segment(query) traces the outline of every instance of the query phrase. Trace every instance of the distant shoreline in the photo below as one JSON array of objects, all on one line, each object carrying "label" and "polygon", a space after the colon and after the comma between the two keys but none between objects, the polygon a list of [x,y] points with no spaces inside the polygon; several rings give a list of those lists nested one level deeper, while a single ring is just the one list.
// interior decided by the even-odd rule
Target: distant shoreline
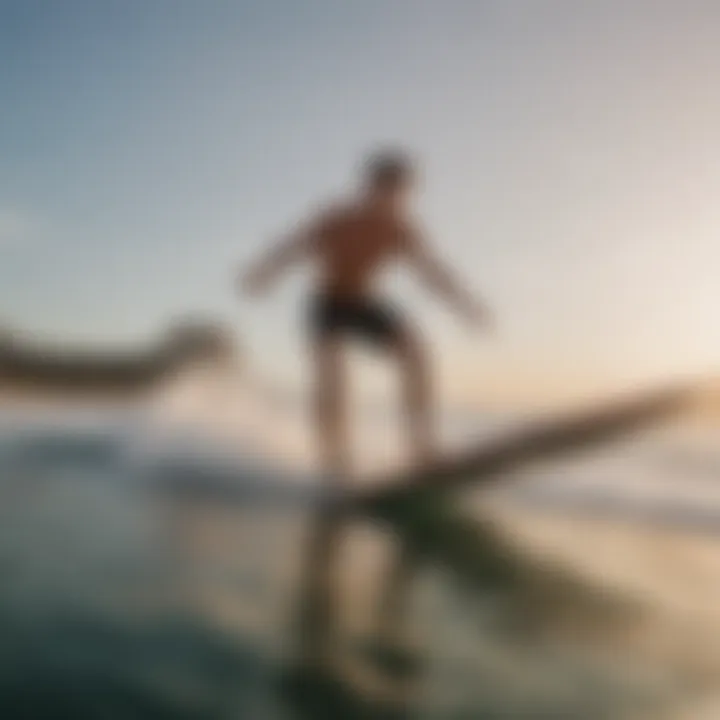
[{"label": "distant shoreline", "polygon": [[0,403],[32,401],[36,397],[74,402],[91,400],[116,401],[142,397],[163,382],[185,368],[198,362],[225,365],[236,362],[235,342],[227,330],[212,323],[196,323],[184,322],[174,326],[153,345],[147,348],[136,348],[123,352],[110,352],[95,348],[73,348],[18,339],[10,333],[0,336]]}]

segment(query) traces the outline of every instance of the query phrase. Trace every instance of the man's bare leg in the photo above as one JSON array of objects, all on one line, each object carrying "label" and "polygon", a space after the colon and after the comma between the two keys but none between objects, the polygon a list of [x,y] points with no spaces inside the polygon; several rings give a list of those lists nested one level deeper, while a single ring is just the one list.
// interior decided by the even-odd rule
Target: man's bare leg
[{"label": "man's bare leg", "polygon": [[341,345],[337,339],[329,339],[319,342],[314,350],[315,360],[315,410],[321,457],[322,472],[327,480],[334,483],[342,482],[349,472],[349,450],[347,432],[346,389],[344,359]]},{"label": "man's bare leg", "polygon": [[404,396],[404,407],[412,462],[417,465],[431,461],[435,454],[434,414],[432,384],[427,351],[423,346],[418,333],[405,332],[398,351],[401,368]]},{"label": "man's bare leg", "polygon": [[[302,606],[299,620],[302,652],[307,662],[324,664],[327,660],[328,646],[331,641],[332,626],[333,564],[335,551],[340,541],[343,519],[337,511],[336,504],[332,501],[321,508],[311,530],[303,580]],[[322,470],[326,484],[324,490],[334,495],[344,489],[343,484],[349,469],[345,400],[345,381],[342,352],[339,344],[332,339],[319,344],[315,349],[315,367],[316,377],[315,400],[316,421],[320,445]]]},{"label": "man's bare leg", "polygon": [[[402,340],[398,350],[403,378],[404,401],[408,433],[413,461],[418,464],[432,460],[435,450],[433,427],[432,389],[427,359],[417,337],[407,334]],[[379,622],[380,642],[390,648],[401,651],[407,639],[407,611],[417,569],[418,559],[412,547],[401,540],[396,549],[397,555],[393,559],[382,591]]]}]

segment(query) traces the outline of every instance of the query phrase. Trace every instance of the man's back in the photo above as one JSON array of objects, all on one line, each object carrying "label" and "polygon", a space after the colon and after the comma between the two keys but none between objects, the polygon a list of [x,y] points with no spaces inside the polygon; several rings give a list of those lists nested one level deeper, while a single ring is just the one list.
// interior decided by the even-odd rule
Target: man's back
[{"label": "man's back", "polygon": [[315,244],[316,256],[320,268],[319,289],[324,293],[341,298],[359,298],[372,291],[373,282],[387,263],[399,255],[409,234],[408,224],[398,216],[379,212],[362,205],[335,207],[323,217]]}]

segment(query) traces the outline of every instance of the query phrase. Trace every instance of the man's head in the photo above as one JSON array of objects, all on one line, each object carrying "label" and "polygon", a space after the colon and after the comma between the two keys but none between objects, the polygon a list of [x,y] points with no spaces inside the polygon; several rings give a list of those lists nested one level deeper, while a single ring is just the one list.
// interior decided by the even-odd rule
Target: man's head
[{"label": "man's head", "polygon": [[365,187],[371,199],[384,207],[395,209],[404,203],[415,179],[415,168],[410,158],[400,151],[385,151],[374,154],[366,161],[365,170]]}]

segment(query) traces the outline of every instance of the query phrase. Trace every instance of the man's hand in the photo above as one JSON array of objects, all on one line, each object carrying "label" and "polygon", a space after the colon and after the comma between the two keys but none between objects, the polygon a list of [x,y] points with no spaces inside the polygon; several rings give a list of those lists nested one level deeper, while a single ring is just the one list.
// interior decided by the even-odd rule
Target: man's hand
[{"label": "man's hand", "polygon": [[236,286],[237,292],[253,297],[261,296],[268,288],[269,280],[266,273],[257,270],[252,272],[239,273],[236,279]]},{"label": "man's hand", "polygon": [[493,335],[497,334],[497,329],[494,315],[488,307],[480,303],[473,303],[466,308],[465,316],[470,326],[474,329],[482,330]]}]

